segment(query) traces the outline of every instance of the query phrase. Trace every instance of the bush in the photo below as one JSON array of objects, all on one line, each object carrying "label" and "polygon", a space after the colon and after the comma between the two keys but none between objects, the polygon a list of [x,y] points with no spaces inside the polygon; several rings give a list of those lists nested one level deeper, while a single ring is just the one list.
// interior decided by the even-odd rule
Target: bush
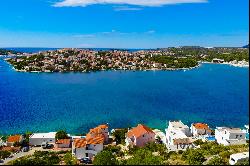
[{"label": "bush", "polygon": [[55,152],[41,151],[35,151],[34,155],[33,155],[26,157],[21,158],[14,161],[13,162],[12,164],[15,165],[58,165],[60,161],[60,159],[56,153]]},{"label": "bush", "polygon": [[0,159],[4,159],[10,156],[11,152],[7,151],[0,151]]},{"label": "bush", "polygon": [[204,144],[204,142],[200,139],[197,140],[193,142],[196,146]]},{"label": "bush", "polygon": [[107,150],[102,150],[104,151],[99,152],[94,158],[93,164],[96,165],[114,165],[118,164],[118,163],[115,157],[112,152]]},{"label": "bush", "polygon": [[121,150],[121,147],[117,146],[107,145],[109,146],[104,147],[104,150],[111,151],[111,152],[116,154],[116,155],[120,157],[125,155],[124,154]]},{"label": "bush", "polygon": [[159,165],[163,163],[163,158],[160,156],[154,156],[151,151],[144,149],[141,149],[137,150],[133,156],[134,157],[129,158],[126,162],[127,165]]},{"label": "bush", "polygon": [[206,160],[202,152],[198,150],[191,150],[189,154],[187,156],[187,160],[189,164],[194,165],[200,165]]},{"label": "bush", "polygon": [[224,159],[229,159],[231,154],[233,154],[231,152],[227,151],[222,151],[224,152],[220,152],[219,155],[221,157]]},{"label": "bush", "polygon": [[227,163],[220,157],[217,156],[213,157],[213,158],[209,160],[207,164],[210,165],[224,165]]},{"label": "bush", "polygon": [[76,165],[77,163],[77,159],[73,156],[72,156],[71,152],[69,152],[65,154],[63,158],[63,159],[67,166],[68,165]]}]

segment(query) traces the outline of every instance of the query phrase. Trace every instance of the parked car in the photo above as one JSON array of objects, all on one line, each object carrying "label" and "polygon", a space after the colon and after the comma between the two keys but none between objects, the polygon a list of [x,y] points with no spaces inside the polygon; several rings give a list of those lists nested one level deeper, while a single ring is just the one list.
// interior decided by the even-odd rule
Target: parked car
[{"label": "parked car", "polygon": [[47,149],[46,148],[48,144],[48,142],[42,142],[41,146],[43,149]]},{"label": "parked car", "polygon": [[88,158],[90,157],[86,157],[82,159],[81,158],[80,162],[86,164],[92,164],[92,161]]},{"label": "parked car", "polygon": [[43,142],[41,146],[43,149],[50,149],[54,147],[54,145],[52,144],[48,144],[48,142]]},{"label": "parked car", "polygon": [[50,149],[54,147],[54,145],[52,144],[47,144],[46,149]]},{"label": "parked car", "polygon": [[0,158],[0,163],[3,163],[5,161],[1,159]]},{"label": "parked car", "polygon": [[29,151],[29,147],[27,146],[28,147],[23,147],[22,150],[22,152],[28,152]]}]

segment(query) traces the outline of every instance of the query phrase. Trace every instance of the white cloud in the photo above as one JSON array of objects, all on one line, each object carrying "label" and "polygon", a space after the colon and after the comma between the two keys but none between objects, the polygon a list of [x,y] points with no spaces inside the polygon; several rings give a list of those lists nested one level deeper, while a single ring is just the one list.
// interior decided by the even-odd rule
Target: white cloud
[{"label": "white cloud", "polygon": [[80,6],[85,7],[89,5],[100,4],[111,4],[126,5],[145,6],[149,7],[158,6],[162,6],[172,4],[191,3],[203,3],[208,1],[206,0],[61,0],[53,5],[53,6],[58,7],[71,7]]},{"label": "white cloud", "polygon": [[115,11],[135,11],[142,10],[142,8],[137,7],[123,6],[115,6],[113,7]]}]

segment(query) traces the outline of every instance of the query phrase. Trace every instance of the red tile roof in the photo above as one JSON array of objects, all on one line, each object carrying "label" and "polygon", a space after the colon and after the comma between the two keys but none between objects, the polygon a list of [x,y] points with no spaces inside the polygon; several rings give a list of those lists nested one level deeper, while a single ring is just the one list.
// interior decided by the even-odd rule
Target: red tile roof
[{"label": "red tile roof", "polygon": [[154,132],[148,127],[144,125],[140,124],[138,126],[128,131],[127,136],[130,137],[135,136],[137,138],[143,135],[149,133],[153,133],[154,135]]},{"label": "red tile roof", "polygon": [[98,137],[91,138],[87,140],[87,144],[99,144],[104,143],[104,136],[96,136]]},{"label": "red tile roof", "polygon": [[92,138],[87,139],[85,138],[75,139],[74,142],[74,144],[76,148],[86,147],[87,144],[94,144],[94,145],[96,144],[100,144],[104,143],[104,137],[94,137]]},{"label": "red tile roof", "polygon": [[0,147],[0,150],[3,151],[16,151],[20,150],[20,147]]},{"label": "red tile roof", "polygon": [[103,130],[107,129],[108,127],[108,126],[104,124],[105,125],[100,125],[92,129],[90,129],[90,131],[86,136],[87,140],[88,139],[95,137],[100,137],[105,136],[103,134]]},{"label": "red tile roof", "polygon": [[74,140],[74,144],[76,148],[79,148],[84,147],[88,144],[99,144],[104,143],[105,137],[103,133],[103,129],[104,130],[108,128],[108,125],[104,124],[102,125],[100,125],[92,129],[90,129],[90,131],[86,136],[86,138],[76,139]]},{"label": "red tile roof", "polygon": [[56,144],[70,144],[70,139],[60,139],[58,140],[57,140]]},{"label": "red tile roof", "polygon": [[9,136],[7,140],[7,142],[14,143],[15,142],[19,142],[21,140],[22,136],[20,135],[12,135],[14,136]]},{"label": "red tile roof", "polygon": [[86,145],[86,139],[85,138],[81,138],[79,139],[75,139],[74,142],[75,147],[78,148],[85,147]]},{"label": "red tile roof", "polygon": [[209,130],[209,126],[207,124],[203,123],[196,123],[192,125],[197,129],[204,129]]}]

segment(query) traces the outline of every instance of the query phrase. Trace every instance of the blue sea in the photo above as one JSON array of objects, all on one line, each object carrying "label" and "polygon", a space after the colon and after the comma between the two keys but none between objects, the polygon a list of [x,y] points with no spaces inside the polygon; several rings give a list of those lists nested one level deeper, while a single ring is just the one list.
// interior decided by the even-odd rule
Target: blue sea
[{"label": "blue sea", "polygon": [[249,75],[249,68],[238,68],[227,65],[203,64],[198,68],[185,71],[107,71],[87,73],[28,73],[16,72],[2,59],[0,59],[0,134],[22,133],[27,131],[38,132],[57,131],[55,130],[63,129],[72,134],[78,134],[85,133],[90,129],[101,123],[108,123],[112,128],[116,128],[134,126],[139,123],[143,123],[154,128],[165,129],[167,120],[175,120],[179,119],[189,125],[193,122],[203,122],[207,123],[212,127],[219,126],[242,127],[249,122]]}]

